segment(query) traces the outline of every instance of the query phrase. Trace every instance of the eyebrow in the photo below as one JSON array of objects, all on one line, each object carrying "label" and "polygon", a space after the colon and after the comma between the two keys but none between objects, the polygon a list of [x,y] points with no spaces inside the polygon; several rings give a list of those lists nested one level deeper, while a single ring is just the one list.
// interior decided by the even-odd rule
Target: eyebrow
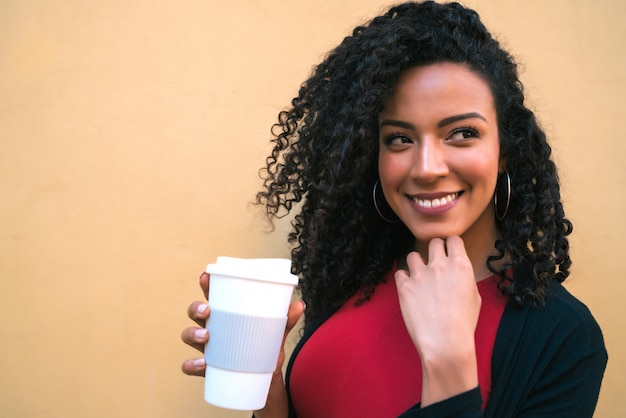
[{"label": "eyebrow", "polygon": [[475,112],[471,112],[469,113],[461,114],[442,119],[438,124],[438,128],[441,128],[445,126],[461,120],[476,118],[482,119],[483,121],[487,122],[487,120],[484,116],[479,113]]},{"label": "eyebrow", "polygon": [[[467,119],[478,118],[483,120],[487,123],[487,119],[479,113],[475,112],[471,112],[463,114],[456,115],[442,119],[437,125],[438,128],[441,128],[458,121]],[[411,123],[403,121],[390,119],[385,119],[380,123],[380,127],[387,125],[390,126],[394,126],[405,129],[412,130],[416,130],[415,126]]]},{"label": "eyebrow", "polygon": [[398,120],[385,119],[380,123],[380,127],[387,125],[401,128],[409,130],[415,130],[415,126],[411,123]]}]

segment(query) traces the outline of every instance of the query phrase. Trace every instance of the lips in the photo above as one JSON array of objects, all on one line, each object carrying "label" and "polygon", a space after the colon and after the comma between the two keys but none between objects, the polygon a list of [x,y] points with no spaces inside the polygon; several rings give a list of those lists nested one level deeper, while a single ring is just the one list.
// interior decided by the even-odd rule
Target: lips
[{"label": "lips", "polygon": [[447,204],[455,200],[460,196],[460,192],[455,192],[457,193],[452,193],[438,197],[429,198],[422,196],[409,196],[419,207],[426,208],[438,208]]}]

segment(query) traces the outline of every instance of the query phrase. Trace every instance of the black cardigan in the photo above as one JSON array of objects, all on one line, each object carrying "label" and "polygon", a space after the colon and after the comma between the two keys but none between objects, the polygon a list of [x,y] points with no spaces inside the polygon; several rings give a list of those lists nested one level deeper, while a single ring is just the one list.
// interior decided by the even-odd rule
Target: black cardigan
[{"label": "black cardigan", "polygon": [[[498,329],[492,357],[492,390],[485,411],[481,409],[482,398],[479,387],[422,409],[419,404],[402,414],[401,418],[486,417],[500,418],[515,417],[591,417],[596,405],[607,360],[607,354],[600,328],[587,308],[573,296],[559,283],[552,281],[549,286],[549,291],[544,306],[538,307],[527,305],[519,309],[510,304],[505,309]],[[334,311],[309,326],[294,350],[287,368],[286,383],[289,394],[289,381],[292,365],[301,348],[317,328],[334,313]],[[516,271],[516,280],[529,280],[530,271],[522,268]],[[296,414],[290,399],[289,406],[289,418],[297,418]]]}]

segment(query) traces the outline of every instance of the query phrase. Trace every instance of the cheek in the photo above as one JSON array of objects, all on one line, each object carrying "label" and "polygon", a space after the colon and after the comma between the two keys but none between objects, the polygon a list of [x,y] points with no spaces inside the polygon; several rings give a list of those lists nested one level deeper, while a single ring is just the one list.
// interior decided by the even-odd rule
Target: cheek
[{"label": "cheek", "polygon": [[481,190],[486,194],[490,196],[495,190],[498,173],[498,163],[491,159],[475,159],[465,165],[464,171],[466,175],[465,181],[472,184]]},{"label": "cheek", "polygon": [[378,165],[378,169],[380,181],[384,188],[393,187],[393,185],[399,181],[405,176],[407,171],[406,162],[404,158],[400,158],[397,154],[385,153],[381,153],[379,156]]},{"label": "cheek", "polygon": [[458,166],[466,175],[467,180],[477,184],[481,184],[492,192],[494,191],[499,170],[502,164],[499,152],[499,146],[497,137],[485,141],[480,147],[477,147],[463,156],[465,158],[456,158],[456,161],[463,165]]}]

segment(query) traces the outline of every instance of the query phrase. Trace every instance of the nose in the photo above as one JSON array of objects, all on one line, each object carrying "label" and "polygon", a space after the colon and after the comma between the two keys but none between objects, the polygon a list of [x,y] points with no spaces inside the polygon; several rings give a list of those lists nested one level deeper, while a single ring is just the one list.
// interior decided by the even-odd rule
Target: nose
[{"label": "nose", "polygon": [[445,156],[443,145],[436,140],[430,140],[426,139],[419,142],[421,143],[415,149],[413,164],[411,172],[411,176],[415,179],[425,183],[431,183],[440,178],[446,176],[449,172],[449,168]]}]

